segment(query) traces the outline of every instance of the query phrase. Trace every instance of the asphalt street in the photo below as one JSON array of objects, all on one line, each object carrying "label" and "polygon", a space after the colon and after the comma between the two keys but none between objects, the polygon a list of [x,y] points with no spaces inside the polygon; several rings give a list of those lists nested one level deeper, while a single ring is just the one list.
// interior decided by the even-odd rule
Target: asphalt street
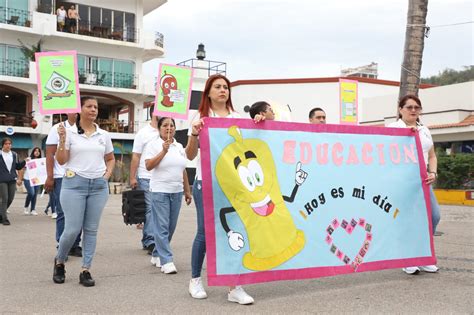
[{"label": "asphalt street", "polygon": [[435,237],[435,247],[440,271],[435,274],[422,273],[415,276],[407,275],[399,269],[386,270],[299,281],[284,281],[245,286],[247,292],[255,298],[255,303],[247,307],[228,302],[225,287],[206,287],[209,298],[202,300],[195,300],[190,297],[187,289],[190,276],[191,247],[196,227],[195,209],[193,205],[182,207],[177,229],[172,244],[178,273],[174,275],[165,275],[149,263],[150,257],[140,248],[141,231],[134,226],[125,226],[121,216],[121,195],[110,195],[100,226],[96,254],[91,271],[97,286],[88,288],[78,285],[81,258],[71,257],[66,266],[66,283],[57,285],[52,282],[53,259],[56,249],[54,220],[43,213],[48,197],[39,199],[37,209],[39,216],[24,216],[22,206],[26,195],[18,192],[9,216],[12,226],[0,226],[0,313],[98,313],[103,314],[132,313],[176,313],[180,314],[225,313],[289,314],[316,313],[474,313],[474,207],[441,206],[441,221],[438,228],[442,235]]}]

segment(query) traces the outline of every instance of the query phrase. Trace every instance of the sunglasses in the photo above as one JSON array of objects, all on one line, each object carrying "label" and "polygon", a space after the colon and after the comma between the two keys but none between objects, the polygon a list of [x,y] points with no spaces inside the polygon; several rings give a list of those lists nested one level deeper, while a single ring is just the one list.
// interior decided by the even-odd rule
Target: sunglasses
[{"label": "sunglasses", "polygon": [[409,111],[411,111],[416,110],[414,111],[418,112],[422,110],[422,107],[420,106],[405,106],[403,107]]}]

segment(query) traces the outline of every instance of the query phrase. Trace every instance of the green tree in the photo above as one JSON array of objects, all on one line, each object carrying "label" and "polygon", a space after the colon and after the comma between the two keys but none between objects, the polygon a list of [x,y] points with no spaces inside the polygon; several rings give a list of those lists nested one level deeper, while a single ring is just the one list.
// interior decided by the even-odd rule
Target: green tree
[{"label": "green tree", "polygon": [[438,178],[436,184],[436,188],[445,189],[462,189],[464,184],[470,180],[472,180],[474,175],[474,154],[464,153],[448,155],[439,151],[438,152]]},{"label": "green tree", "polygon": [[41,52],[42,50],[41,45],[42,47],[42,40],[40,39],[36,45],[31,45],[30,47],[26,45],[19,39],[18,40],[21,45],[21,50],[27,60],[35,61],[35,53],[37,52]]},{"label": "green tree", "polygon": [[463,69],[458,71],[453,69],[448,68],[440,72],[436,75],[422,79],[422,83],[438,85],[447,85],[465,82],[474,81],[474,64],[469,66],[464,66]]}]

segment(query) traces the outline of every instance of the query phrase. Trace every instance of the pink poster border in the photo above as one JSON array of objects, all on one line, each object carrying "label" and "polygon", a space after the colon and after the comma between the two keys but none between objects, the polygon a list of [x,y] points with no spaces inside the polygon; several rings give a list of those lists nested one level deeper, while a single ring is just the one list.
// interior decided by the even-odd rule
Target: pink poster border
[{"label": "pink poster border", "polygon": [[[186,120],[188,119],[192,88],[194,73],[194,69],[190,67],[173,65],[174,64],[163,64],[163,63],[159,65],[157,80],[155,88],[155,102],[154,100],[155,105],[153,113],[154,116],[166,117],[170,117],[174,119],[181,119]],[[184,114],[164,111],[160,111],[156,105],[158,104],[159,94],[161,90],[161,86],[160,82],[162,69],[163,66],[168,66],[176,68],[186,69],[191,71],[191,79],[188,91],[187,92],[188,97],[187,98],[186,112]]]},{"label": "pink poster border", "polygon": [[[351,125],[357,125],[358,123],[359,112],[358,103],[358,96],[359,83],[357,80],[339,79],[339,105],[340,113],[339,118],[340,124]],[[354,122],[343,121],[343,112],[342,108],[343,104],[342,97],[342,89],[341,87],[343,82],[351,83],[355,83],[356,85],[356,102],[355,106],[356,114],[356,121]]]},{"label": "pink poster border", "polygon": [[[419,163],[420,176],[425,179],[427,175],[421,144],[418,133],[406,128],[388,128],[361,126],[345,125],[289,123],[266,121],[257,126],[251,119],[232,119],[204,118],[204,127],[200,135],[203,195],[204,217],[206,240],[208,285],[213,286],[238,285],[284,280],[307,279],[344,274],[355,273],[351,266],[335,266],[285,270],[275,270],[243,274],[217,275],[216,262],[216,255],[215,220],[213,208],[212,181],[209,132],[209,128],[227,128],[236,125],[243,129],[260,129],[281,131],[326,132],[348,134],[407,136],[415,136]],[[431,256],[370,262],[366,262],[360,265],[356,272],[372,271],[395,268],[436,264],[436,258],[432,233],[433,229],[431,219],[429,223]],[[431,218],[431,211],[429,186],[423,181],[423,190],[428,217]]]},{"label": "pink poster border", "polygon": [[[77,52],[78,51],[73,50],[69,51],[49,52],[43,52],[35,53],[36,69],[38,96],[39,110],[42,115],[51,114],[73,113],[77,113],[81,111],[80,98],[80,93],[78,75]],[[76,101],[77,107],[68,109],[57,109],[47,110],[43,109],[43,99],[41,82],[40,69],[40,64],[39,60],[41,57],[52,56],[66,56],[68,55],[72,55],[74,60],[74,75],[76,95]]]}]

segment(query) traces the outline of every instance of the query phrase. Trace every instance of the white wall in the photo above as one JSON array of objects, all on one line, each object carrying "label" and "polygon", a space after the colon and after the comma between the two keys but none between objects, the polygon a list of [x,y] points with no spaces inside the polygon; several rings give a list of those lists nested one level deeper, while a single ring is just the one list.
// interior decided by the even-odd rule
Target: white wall
[{"label": "white wall", "polygon": [[[327,117],[327,123],[339,124],[339,82],[324,82],[322,83],[297,83],[238,85],[232,88],[232,99],[237,111],[244,115],[244,106],[253,104],[258,101],[273,101],[283,106],[290,105],[292,112],[292,120],[295,122],[308,122],[308,114],[311,109],[315,107],[320,107],[325,110]],[[359,116],[363,110],[363,99],[367,97],[392,93],[399,88],[395,86],[359,82],[358,86],[359,98]]]}]

